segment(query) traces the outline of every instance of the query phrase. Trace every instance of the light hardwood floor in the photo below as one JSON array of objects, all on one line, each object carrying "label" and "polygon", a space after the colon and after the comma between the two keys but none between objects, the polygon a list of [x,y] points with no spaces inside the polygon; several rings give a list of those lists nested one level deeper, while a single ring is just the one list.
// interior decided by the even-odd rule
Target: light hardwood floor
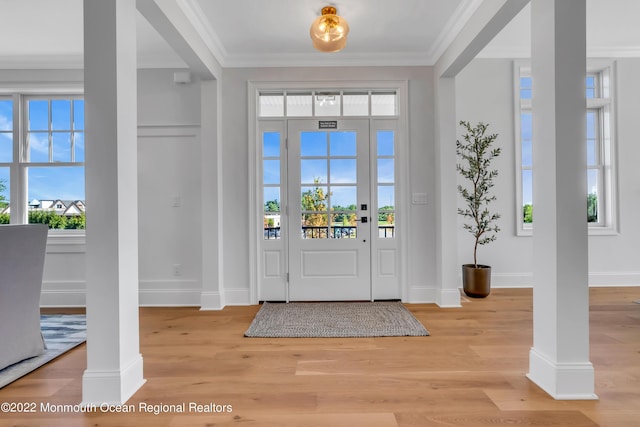
[{"label": "light hardwood floor", "polygon": [[[500,425],[578,427],[596,426],[623,427],[640,425],[640,305],[632,302],[640,297],[640,288],[591,288],[590,332],[591,336],[591,360],[595,368],[597,401],[555,401],[524,377],[528,369],[528,353],[532,343],[532,304],[531,289],[494,289],[488,299],[465,300],[461,309],[442,309],[432,304],[411,304],[407,307],[430,330],[430,337],[346,339],[262,339],[242,337],[259,307],[228,307],[221,311],[200,311],[196,308],[142,308],[140,324],[146,383],[127,403],[134,413],[41,413],[40,403],[74,405],[81,401],[81,378],[87,362],[85,344],[0,390],[0,402],[36,402],[38,411],[31,414],[0,413],[0,426],[192,426],[361,427],[495,426]],[[200,404],[231,405],[232,412],[202,413],[143,413],[140,405],[185,404],[188,412],[190,402]]]}]

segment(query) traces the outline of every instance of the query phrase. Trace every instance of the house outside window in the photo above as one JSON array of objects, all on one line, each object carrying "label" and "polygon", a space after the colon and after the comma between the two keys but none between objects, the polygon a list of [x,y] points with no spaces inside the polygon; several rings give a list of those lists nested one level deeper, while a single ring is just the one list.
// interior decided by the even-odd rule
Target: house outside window
[{"label": "house outside window", "polygon": [[45,223],[53,230],[81,230],[85,229],[84,147],[84,101],[80,95],[41,95],[16,93],[8,95],[0,95],[0,223],[24,224],[29,223]]},{"label": "house outside window", "polygon": [[[616,211],[615,177],[614,100],[613,63],[595,64],[588,69],[585,85],[587,104],[586,123],[587,173],[587,187],[585,191],[585,215],[589,228],[589,234],[616,234]],[[531,235],[534,226],[535,210],[533,203],[533,177],[535,166],[533,162],[533,151],[532,106],[531,102],[534,95],[535,85],[531,76],[530,67],[520,64],[516,64],[514,73],[516,133],[516,189],[517,235]]]}]

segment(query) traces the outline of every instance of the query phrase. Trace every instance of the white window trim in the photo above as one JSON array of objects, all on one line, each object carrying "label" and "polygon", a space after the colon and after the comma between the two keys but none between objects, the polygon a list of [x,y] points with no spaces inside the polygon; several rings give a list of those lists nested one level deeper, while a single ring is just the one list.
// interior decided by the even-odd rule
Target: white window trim
[{"label": "white window trim", "polygon": [[[249,246],[249,281],[250,301],[254,304],[259,302],[258,254],[264,239],[261,232],[263,207],[260,203],[261,197],[258,197],[258,191],[263,191],[260,187],[261,177],[261,150],[258,146],[258,119],[282,121],[290,118],[287,117],[272,118],[268,117],[259,118],[259,96],[261,92],[303,91],[316,90],[320,91],[335,90],[395,90],[398,96],[397,103],[397,116],[375,116],[371,120],[384,120],[396,117],[399,121],[398,137],[406,141],[406,148],[398,155],[397,160],[401,163],[397,166],[402,173],[398,172],[398,180],[397,184],[400,189],[396,194],[396,203],[397,209],[405,213],[406,217],[401,220],[410,225],[408,185],[409,181],[407,164],[409,159],[408,128],[408,80],[396,81],[332,81],[286,82],[270,82],[248,81],[248,158],[249,168],[249,231],[250,235]],[[401,298],[405,302],[408,297],[408,270],[407,257],[403,255],[400,259],[399,273]],[[408,254],[408,239],[404,235],[405,231],[399,231],[397,236],[401,253]],[[349,116],[344,119],[358,118],[356,116]],[[282,205],[280,209],[287,209]],[[406,230],[407,226],[401,229]]]},{"label": "white window trim", "polygon": [[[587,73],[603,73],[604,77],[609,79],[609,95],[607,100],[600,98],[587,100],[587,109],[593,109],[608,108],[609,120],[609,142],[602,136],[603,146],[603,155],[610,160],[604,166],[603,203],[604,224],[588,224],[588,235],[615,235],[619,234],[617,187],[617,141],[616,136],[617,132],[616,111],[617,88],[616,84],[617,72],[615,61],[603,59],[588,59],[587,64]],[[516,236],[533,236],[533,227],[524,223],[523,215],[522,171],[521,114],[522,107],[531,110],[531,100],[520,100],[520,77],[530,74],[531,65],[529,60],[515,60],[513,64],[513,81],[515,161],[516,192],[515,197],[516,207]]]}]

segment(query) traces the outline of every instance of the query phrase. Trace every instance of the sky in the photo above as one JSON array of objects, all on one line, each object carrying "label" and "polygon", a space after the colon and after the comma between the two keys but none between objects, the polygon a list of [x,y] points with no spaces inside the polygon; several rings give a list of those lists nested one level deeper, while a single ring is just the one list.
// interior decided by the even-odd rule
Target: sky
[{"label": "sky", "polygon": [[[29,145],[28,155],[31,162],[40,162],[40,165],[27,168],[28,189],[28,200],[85,200],[84,166],[48,166],[41,163],[78,162],[84,162],[84,101],[59,99],[49,101],[44,99],[30,99],[28,103],[28,126],[27,130]],[[10,181],[9,164],[13,158],[13,101],[9,99],[0,99],[0,180],[4,183],[6,188],[2,193],[6,200],[10,199],[9,191]],[[72,139],[74,143],[74,149],[72,154]]]}]

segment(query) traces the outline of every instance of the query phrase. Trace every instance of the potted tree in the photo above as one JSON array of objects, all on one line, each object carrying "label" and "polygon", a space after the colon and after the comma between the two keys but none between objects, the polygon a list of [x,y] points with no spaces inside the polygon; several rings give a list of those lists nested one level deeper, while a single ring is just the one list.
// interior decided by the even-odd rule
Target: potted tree
[{"label": "potted tree", "polygon": [[458,212],[465,220],[464,229],[470,232],[474,238],[473,257],[473,264],[466,264],[462,265],[463,281],[463,290],[467,296],[481,298],[489,296],[491,284],[491,266],[477,263],[477,254],[478,246],[487,244],[494,241],[499,228],[495,223],[501,215],[489,212],[489,205],[496,200],[496,196],[490,194],[494,179],[498,174],[498,170],[491,170],[491,161],[500,155],[501,148],[491,148],[498,135],[494,134],[485,134],[489,125],[481,122],[474,126],[467,122],[461,120],[459,124],[466,130],[461,140],[456,140],[456,152],[460,161],[456,166],[457,170],[466,181],[466,185],[458,185],[458,191],[464,200],[465,208],[458,208]]}]

